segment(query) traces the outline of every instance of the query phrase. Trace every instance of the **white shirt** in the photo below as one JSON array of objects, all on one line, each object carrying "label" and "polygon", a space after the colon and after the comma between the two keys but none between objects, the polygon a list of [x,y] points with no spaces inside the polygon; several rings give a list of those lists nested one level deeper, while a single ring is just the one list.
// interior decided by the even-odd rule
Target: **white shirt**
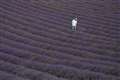
[{"label": "white shirt", "polygon": [[72,21],[72,26],[77,26],[77,22],[74,18]]}]

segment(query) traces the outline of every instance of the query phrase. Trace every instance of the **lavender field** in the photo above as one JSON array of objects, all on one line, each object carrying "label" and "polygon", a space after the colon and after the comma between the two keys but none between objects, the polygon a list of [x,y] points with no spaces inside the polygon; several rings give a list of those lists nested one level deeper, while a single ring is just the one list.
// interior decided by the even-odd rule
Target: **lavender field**
[{"label": "lavender field", "polygon": [[[66,0],[68,1],[62,0],[22,0],[0,0],[0,80],[120,80],[120,0]],[[72,31],[72,27],[71,22],[76,16],[78,19],[77,31]]]}]

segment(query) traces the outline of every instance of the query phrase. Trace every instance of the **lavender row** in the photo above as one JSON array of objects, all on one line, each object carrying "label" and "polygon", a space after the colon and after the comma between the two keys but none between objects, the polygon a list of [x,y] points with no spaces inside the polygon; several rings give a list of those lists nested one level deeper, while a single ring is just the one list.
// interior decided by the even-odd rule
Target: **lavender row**
[{"label": "lavender row", "polygon": [[31,79],[27,79],[20,77],[17,76],[3,71],[0,71],[0,80],[29,80]]},{"label": "lavender row", "polygon": [[[29,51],[43,55],[45,55],[58,58],[61,59],[73,59],[71,60],[75,59],[73,60],[78,60],[81,58],[76,56],[75,56],[68,54],[70,55],[66,54],[63,54],[59,52],[52,51],[48,50],[50,51],[46,51],[46,49],[35,47],[27,45],[23,43],[17,42],[10,39],[4,38],[1,36],[1,39],[2,43],[10,45],[15,47],[18,48]],[[111,62],[109,61],[104,61],[94,60],[96,61],[107,64],[111,64]],[[114,61],[114,64],[118,64],[120,63],[115,63]],[[18,47],[18,45],[19,45],[19,46]]]},{"label": "lavender row", "polygon": [[[13,3],[13,5],[7,4],[7,5],[10,5],[9,7],[11,6],[12,7],[12,6],[15,6],[15,4],[17,4],[17,7],[13,7],[18,9],[22,9],[22,11],[24,11],[24,14],[26,11],[23,10],[27,10],[28,9],[29,11],[27,11],[28,12],[30,11],[30,13],[33,13],[32,11],[29,10],[30,9],[34,7],[29,6],[29,7],[24,7],[28,5],[23,3],[22,4],[19,4],[16,2],[16,3]],[[63,17],[62,15],[61,16],[56,14],[56,15],[52,15],[52,17],[54,17],[54,16],[60,16],[60,17],[57,18],[62,18],[63,20],[60,20],[65,22],[66,19],[62,18]],[[38,11],[39,12],[40,11],[40,13],[44,12],[45,10],[41,9],[41,7],[39,7],[41,10]],[[36,16],[37,19],[39,16]],[[92,20],[90,19],[90,21],[87,22],[90,22]],[[71,19],[67,19],[67,20],[71,20]],[[100,27],[97,28],[96,29],[99,29]],[[52,14],[55,14],[52,12]],[[28,14],[28,15],[31,15],[31,14]],[[19,3],[21,3],[20,1]],[[31,7],[31,8],[29,8],[29,7]],[[47,10],[49,10],[49,8]],[[38,15],[38,13],[36,13]],[[41,14],[39,14],[40,16]],[[64,17],[66,17],[66,15]],[[83,17],[82,19],[84,19]],[[114,22],[115,23],[116,21]],[[44,14],[46,14],[44,13]],[[48,17],[48,16],[46,15]],[[50,15],[49,16],[50,17]],[[44,19],[45,17],[43,19]],[[11,3],[12,4],[12,3]],[[24,5],[23,4],[24,4]],[[19,6],[18,5],[19,5]],[[22,6],[22,7],[21,6]],[[19,7],[20,7],[20,8]],[[33,9],[34,10],[34,9]],[[35,14],[35,13],[34,13]],[[33,16],[33,15],[32,15]],[[35,16],[34,16],[35,17]],[[41,16],[42,17],[42,16]],[[80,17],[81,18],[81,17]],[[52,19],[53,19],[53,18]],[[67,21],[68,22],[68,21]],[[110,21],[109,21],[110,22]],[[102,27],[102,26],[101,26]],[[113,28],[113,27],[112,27]],[[104,28],[105,29],[105,28]],[[103,30],[103,29],[102,30]]]},{"label": "lavender row", "polygon": [[32,69],[27,68],[23,66],[13,64],[2,60],[0,60],[0,66],[1,64],[0,69],[0,70],[13,74],[18,76],[32,80],[65,80],[67,79],[58,78],[54,76],[47,73],[46,73]]},{"label": "lavender row", "polygon": [[[22,33],[17,33],[20,34]],[[72,43],[71,46],[72,48]],[[25,33],[24,35],[26,35]],[[32,37],[31,35],[30,37]],[[80,47],[79,45],[78,47]],[[41,36],[42,36],[42,35],[41,34]],[[37,36],[36,35],[36,37],[37,37]],[[73,46],[74,46],[74,45],[73,44]],[[90,48],[91,48],[91,47],[90,46]],[[94,48],[93,47],[93,49],[94,49]],[[100,50],[101,50],[101,49],[100,48]],[[104,50],[104,49],[103,48],[103,50]]]},{"label": "lavender row", "polygon": [[[88,70],[96,72],[98,72],[106,74],[115,76],[119,76],[120,75],[119,71],[120,72],[119,68],[115,65],[113,66],[107,65],[97,64],[93,63],[95,64],[88,62],[83,61],[85,60],[81,61],[83,60],[79,61],[65,60],[52,58],[47,56],[44,56],[36,54],[31,53],[26,51],[26,52],[23,50],[17,49],[15,48],[9,49],[12,48],[4,45],[1,46],[3,46],[1,50],[3,52],[4,52],[9,55],[14,55],[21,58],[35,61],[44,63],[53,64],[58,65],[56,64],[61,64],[62,65],[74,67],[79,69]],[[12,53],[9,53],[10,52]]]},{"label": "lavender row", "polygon": [[30,68],[44,72],[46,72],[50,74],[54,75],[58,77],[65,78],[71,80],[77,80],[88,79],[99,80],[97,79],[106,80],[119,80],[119,79],[118,77],[110,76],[99,73],[93,72],[86,70],[77,69],[72,67],[68,67],[67,65],[67,67],[63,65],[55,65],[40,63],[28,60],[21,59],[16,57],[16,58],[12,56],[8,55],[10,56],[7,55],[6,57],[5,53],[3,56],[3,53],[0,57],[1,57],[0,59],[5,60],[3,61],[8,61],[14,64],[18,65],[22,65],[26,67]]}]

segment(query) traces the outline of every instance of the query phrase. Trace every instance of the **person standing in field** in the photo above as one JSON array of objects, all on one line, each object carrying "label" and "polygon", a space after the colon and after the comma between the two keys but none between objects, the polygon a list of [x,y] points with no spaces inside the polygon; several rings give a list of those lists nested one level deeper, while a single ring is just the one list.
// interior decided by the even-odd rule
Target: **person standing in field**
[{"label": "person standing in field", "polygon": [[75,31],[76,31],[77,23],[77,18],[76,18],[72,20],[72,30]]}]

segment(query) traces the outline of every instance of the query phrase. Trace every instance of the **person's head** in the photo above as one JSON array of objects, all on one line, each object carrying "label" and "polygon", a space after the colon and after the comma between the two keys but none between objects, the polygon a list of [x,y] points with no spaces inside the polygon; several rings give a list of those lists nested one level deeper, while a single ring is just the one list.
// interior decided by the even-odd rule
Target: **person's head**
[{"label": "person's head", "polygon": [[77,21],[77,18],[74,19]]}]

